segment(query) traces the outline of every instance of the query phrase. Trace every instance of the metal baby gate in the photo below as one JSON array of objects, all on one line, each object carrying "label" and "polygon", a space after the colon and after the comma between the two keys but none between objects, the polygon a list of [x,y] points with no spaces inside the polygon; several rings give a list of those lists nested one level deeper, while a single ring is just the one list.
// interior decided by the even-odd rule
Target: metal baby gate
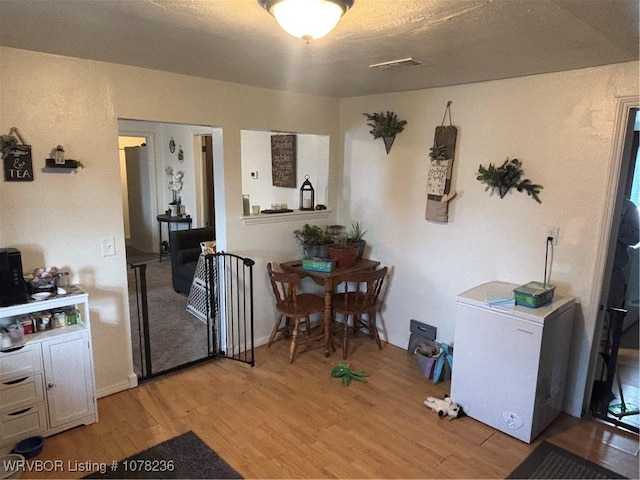
[{"label": "metal baby gate", "polygon": [[156,313],[154,318],[150,314],[147,275],[147,263],[133,264],[129,266],[135,276],[135,300],[130,292],[130,307],[132,319],[132,348],[134,355],[134,367],[139,380],[145,380],[215,358],[227,358],[254,366],[253,285],[253,260],[228,253],[221,252],[200,256],[185,310],[186,319],[181,320],[191,325],[190,329],[184,329],[185,338],[176,339],[175,344],[183,343],[190,353],[182,360],[178,359],[169,364],[159,360],[175,345],[166,343],[167,334],[160,331],[160,325],[179,320],[165,317],[170,313]]}]

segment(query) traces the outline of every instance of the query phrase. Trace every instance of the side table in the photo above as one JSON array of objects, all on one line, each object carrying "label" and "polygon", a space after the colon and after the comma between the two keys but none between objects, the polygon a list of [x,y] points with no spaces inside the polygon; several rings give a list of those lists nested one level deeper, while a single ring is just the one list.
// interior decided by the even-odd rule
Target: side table
[{"label": "side table", "polygon": [[164,243],[162,237],[162,224],[166,222],[168,232],[167,236],[167,240],[166,244],[168,249],[170,233],[172,230],[171,225],[176,223],[176,229],[178,229],[177,224],[187,224],[189,229],[191,229],[192,219],[189,215],[185,216],[171,216],[168,214],[158,214],[157,217],[159,233],[159,260],[161,263],[164,251],[163,246]]}]

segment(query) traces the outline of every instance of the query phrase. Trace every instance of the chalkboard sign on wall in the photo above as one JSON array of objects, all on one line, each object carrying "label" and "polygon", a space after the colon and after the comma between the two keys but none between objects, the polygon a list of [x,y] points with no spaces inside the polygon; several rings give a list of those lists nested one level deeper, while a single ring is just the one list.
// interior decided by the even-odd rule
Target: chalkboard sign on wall
[{"label": "chalkboard sign on wall", "polygon": [[296,187],[296,135],[272,135],[271,140],[272,174],[272,182],[273,186],[284,187]]},{"label": "chalkboard sign on wall", "polygon": [[5,148],[2,155],[4,166],[4,175],[5,181],[34,181],[31,151],[31,145],[15,145],[10,147]]}]

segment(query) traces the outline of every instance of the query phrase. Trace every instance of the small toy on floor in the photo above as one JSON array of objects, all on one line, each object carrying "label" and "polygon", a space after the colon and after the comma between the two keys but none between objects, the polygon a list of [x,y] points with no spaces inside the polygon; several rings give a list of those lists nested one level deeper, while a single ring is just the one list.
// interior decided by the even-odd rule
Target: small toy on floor
[{"label": "small toy on floor", "polygon": [[345,362],[341,362],[333,368],[331,372],[332,377],[342,379],[342,385],[346,387],[349,386],[352,379],[365,383],[367,383],[366,377],[370,376],[366,372],[362,371],[355,371],[351,370],[350,365]]},{"label": "small toy on floor", "polygon": [[462,407],[458,404],[452,401],[449,395],[445,394],[444,399],[440,399],[429,396],[424,402],[424,404],[438,414],[439,417],[448,416],[449,420],[459,417],[464,413]]}]

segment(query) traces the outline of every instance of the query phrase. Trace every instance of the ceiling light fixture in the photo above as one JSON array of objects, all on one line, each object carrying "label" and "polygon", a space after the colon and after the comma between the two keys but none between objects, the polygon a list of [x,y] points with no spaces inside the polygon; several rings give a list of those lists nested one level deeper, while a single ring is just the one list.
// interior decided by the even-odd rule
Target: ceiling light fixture
[{"label": "ceiling light fixture", "polygon": [[326,35],[335,27],[342,16],[353,4],[355,0],[258,0],[259,4],[269,12],[286,32],[295,37],[300,38],[308,42],[312,39],[318,39]]}]

